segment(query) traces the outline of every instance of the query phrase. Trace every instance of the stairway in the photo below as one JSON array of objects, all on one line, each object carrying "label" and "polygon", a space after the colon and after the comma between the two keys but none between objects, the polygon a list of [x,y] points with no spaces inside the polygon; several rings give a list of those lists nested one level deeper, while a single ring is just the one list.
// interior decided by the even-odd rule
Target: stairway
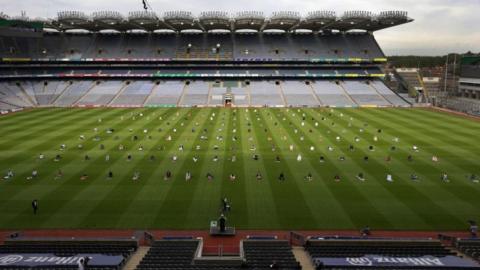
[{"label": "stairway", "polygon": [[147,253],[149,251],[150,247],[146,246],[140,246],[134,254],[132,254],[132,255],[123,268],[123,270],[135,270],[136,268]]},{"label": "stairway", "polygon": [[303,270],[315,270],[315,268],[313,264],[310,256],[305,250],[302,246],[295,246],[291,248],[296,259],[300,264],[301,265]]}]

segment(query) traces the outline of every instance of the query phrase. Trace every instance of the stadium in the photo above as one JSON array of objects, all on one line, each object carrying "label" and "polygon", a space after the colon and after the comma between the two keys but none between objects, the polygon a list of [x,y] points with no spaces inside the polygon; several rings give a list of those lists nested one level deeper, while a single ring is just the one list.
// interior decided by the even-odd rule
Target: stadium
[{"label": "stadium", "polygon": [[223,11],[154,13],[144,0],[145,10],[125,14],[115,11],[100,11],[89,14],[79,11],[60,11],[53,19],[0,15],[0,269],[436,269],[480,269],[480,247],[476,222],[480,207],[479,125],[478,110],[478,57],[463,58],[458,98],[440,92],[439,79],[421,78],[417,69],[387,69],[388,59],[375,37],[375,32],[414,22],[405,11],[345,11],[275,12],[268,16],[259,11],[244,11],[232,14]]}]

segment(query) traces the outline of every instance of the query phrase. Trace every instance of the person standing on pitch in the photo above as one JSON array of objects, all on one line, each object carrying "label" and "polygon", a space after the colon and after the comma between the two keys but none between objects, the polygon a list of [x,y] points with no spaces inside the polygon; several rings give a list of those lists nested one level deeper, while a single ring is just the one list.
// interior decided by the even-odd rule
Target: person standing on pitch
[{"label": "person standing on pitch", "polygon": [[219,222],[220,232],[225,232],[226,230],[226,218],[223,213],[222,215],[221,213],[220,219],[219,217]]},{"label": "person standing on pitch", "polygon": [[32,204],[32,207],[34,215],[36,215],[36,214],[38,210],[38,201],[35,199],[34,199],[31,204]]}]

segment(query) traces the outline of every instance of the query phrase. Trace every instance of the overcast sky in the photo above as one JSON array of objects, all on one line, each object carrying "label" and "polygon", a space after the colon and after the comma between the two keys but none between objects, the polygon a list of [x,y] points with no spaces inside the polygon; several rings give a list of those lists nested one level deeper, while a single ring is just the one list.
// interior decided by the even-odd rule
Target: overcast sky
[{"label": "overcast sky", "polygon": [[[303,15],[310,11],[317,10],[333,10],[339,15],[348,10],[365,10],[376,12],[387,10],[403,10],[408,12],[409,16],[416,20],[411,23],[379,31],[374,34],[387,55],[403,55],[407,54],[428,55],[438,55],[450,52],[457,52],[461,53],[467,51],[480,52],[480,0],[339,0],[182,0],[149,0],[150,5],[161,16],[164,11],[179,10],[192,11],[195,15],[203,11],[216,10],[227,11],[234,14],[238,11],[251,10],[263,11],[268,16],[273,11],[290,10],[299,12]],[[77,10],[89,13],[102,10],[115,10],[126,14],[130,11],[143,9],[142,0],[14,0],[0,0],[0,10],[9,15],[19,15],[22,10],[26,10],[28,17],[56,17],[57,11],[68,10]]]}]

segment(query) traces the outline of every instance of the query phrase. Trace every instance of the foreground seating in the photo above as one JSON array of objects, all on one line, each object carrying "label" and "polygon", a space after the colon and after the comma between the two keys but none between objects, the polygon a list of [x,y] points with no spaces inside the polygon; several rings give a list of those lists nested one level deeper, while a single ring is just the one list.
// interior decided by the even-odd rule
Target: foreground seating
[{"label": "foreground seating", "polygon": [[480,265],[470,259],[460,257],[454,252],[449,250],[442,245],[440,241],[432,240],[404,240],[382,239],[320,239],[307,241],[305,248],[309,253],[317,269],[453,269],[480,269]]},{"label": "foreground seating", "polygon": [[460,239],[456,241],[456,246],[458,250],[480,262],[480,239]]},{"label": "foreground seating", "polygon": [[78,259],[85,257],[91,257],[92,261],[89,265],[88,269],[116,270],[121,268],[130,256],[138,247],[138,242],[130,240],[114,240],[110,241],[94,240],[14,240],[7,240],[4,245],[0,245],[0,269],[78,269]]},{"label": "foreground seating", "polygon": [[301,269],[300,265],[295,259],[288,241],[266,240],[244,240],[243,243],[244,258],[223,257],[217,260],[207,260],[196,257],[200,242],[199,240],[161,240],[155,241],[148,253],[142,260],[140,264],[136,269],[141,270],[168,269],[188,269],[203,270],[214,269],[218,270],[253,269],[269,269],[273,262],[277,269],[292,270]]}]

